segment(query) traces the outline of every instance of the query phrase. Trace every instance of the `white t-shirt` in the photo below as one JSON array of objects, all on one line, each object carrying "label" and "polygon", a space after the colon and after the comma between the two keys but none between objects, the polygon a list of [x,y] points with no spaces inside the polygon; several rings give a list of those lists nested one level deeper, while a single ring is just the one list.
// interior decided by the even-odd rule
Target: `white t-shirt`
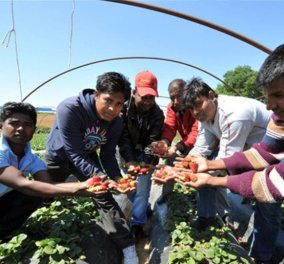
[{"label": "white t-shirt", "polygon": [[234,96],[219,95],[217,101],[217,109],[213,123],[212,121],[200,122],[200,127],[198,136],[194,147],[189,153],[197,153],[207,157],[211,155],[216,145],[216,140],[219,140],[219,150],[217,159],[233,155],[232,154],[237,151],[242,151],[248,148],[253,144],[261,141],[261,140],[264,135],[272,113],[273,112],[266,109],[266,105],[255,99],[248,98],[244,97]]}]

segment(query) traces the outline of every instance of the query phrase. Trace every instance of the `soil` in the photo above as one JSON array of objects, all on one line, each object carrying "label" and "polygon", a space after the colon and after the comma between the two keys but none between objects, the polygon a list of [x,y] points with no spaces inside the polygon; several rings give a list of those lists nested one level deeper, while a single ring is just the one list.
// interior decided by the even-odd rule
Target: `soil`
[{"label": "soil", "polygon": [[54,122],[54,120],[55,114],[51,113],[37,113],[37,127],[42,127],[51,128]]},{"label": "soil", "polygon": [[150,217],[147,223],[144,227],[144,229],[143,236],[140,236],[137,240],[136,245],[136,249],[138,254],[139,260],[139,264],[149,264],[149,258],[151,251],[150,235],[151,231],[151,222],[152,224],[151,217]]}]

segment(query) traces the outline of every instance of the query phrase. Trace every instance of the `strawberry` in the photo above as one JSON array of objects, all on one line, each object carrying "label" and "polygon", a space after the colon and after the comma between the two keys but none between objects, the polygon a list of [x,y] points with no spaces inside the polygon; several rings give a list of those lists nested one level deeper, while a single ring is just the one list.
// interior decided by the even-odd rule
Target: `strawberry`
[{"label": "strawberry", "polygon": [[127,183],[127,179],[126,178],[122,178],[119,180],[119,184],[126,184]]},{"label": "strawberry", "polygon": [[182,162],[182,164],[183,168],[184,168],[188,169],[190,165],[188,164],[190,164],[189,161],[188,162],[185,158]]},{"label": "strawberry", "polygon": [[198,177],[194,174],[192,174],[191,177],[191,181],[196,182],[198,179]]},{"label": "strawberry", "polygon": [[184,175],[184,181],[191,181],[191,179],[192,175],[189,173],[185,172]]},{"label": "strawberry", "polygon": [[197,173],[198,169],[198,164],[195,162],[190,162],[189,167],[190,165],[190,169],[191,169],[193,173]]},{"label": "strawberry", "polygon": [[149,173],[148,169],[144,167],[145,168],[141,168],[140,171],[141,174],[148,174]]},{"label": "strawberry", "polygon": [[101,177],[97,176],[98,175],[93,175],[92,177],[92,181],[95,182],[101,182]]}]

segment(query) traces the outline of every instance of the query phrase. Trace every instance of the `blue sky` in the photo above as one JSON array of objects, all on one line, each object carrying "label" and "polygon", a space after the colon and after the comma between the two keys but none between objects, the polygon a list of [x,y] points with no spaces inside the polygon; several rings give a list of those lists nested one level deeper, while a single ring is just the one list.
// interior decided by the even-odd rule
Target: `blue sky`
[{"label": "blue sky", "polygon": [[[139,56],[158,57],[184,62],[206,70],[222,79],[225,73],[241,65],[249,65],[256,71],[268,54],[250,45],[230,36],[207,27],[169,15],[128,5],[102,1],[75,1],[75,6],[73,18],[73,29],[70,58],[71,17],[73,6],[73,0],[57,1],[21,1],[13,1],[15,26],[17,37],[18,54],[21,77],[21,90],[19,83],[19,79],[16,61],[15,38],[12,34],[7,49],[4,44],[0,48],[0,105],[8,101],[20,101],[22,92],[22,98],[48,79],[71,68],[94,61],[119,57]],[[191,15],[214,23],[243,35],[269,48],[273,49],[284,42],[284,18],[283,14],[284,6],[284,1],[253,1],[229,0],[225,1],[203,0],[161,1],[140,1]],[[188,80],[195,76],[199,76],[214,88],[220,82],[208,75],[190,67],[169,62],[153,60],[140,60],[120,60],[100,63],[73,71],[54,80],[45,85],[25,100],[36,106],[55,106],[66,97],[76,95],[84,88],[94,88],[97,76],[108,71],[117,71],[125,74],[133,85],[136,73],[143,70],[149,70],[157,75],[159,94],[163,96],[168,96],[167,88],[168,84],[172,79],[181,78]],[[12,27],[11,1],[0,0],[0,39],[2,43],[6,34]],[[157,100],[160,105],[166,105],[169,100],[161,98]]]}]

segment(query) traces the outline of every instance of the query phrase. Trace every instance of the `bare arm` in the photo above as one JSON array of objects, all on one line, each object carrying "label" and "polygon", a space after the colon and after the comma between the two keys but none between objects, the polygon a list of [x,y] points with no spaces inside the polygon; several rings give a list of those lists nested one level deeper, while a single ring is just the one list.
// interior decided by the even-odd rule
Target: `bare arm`
[{"label": "bare arm", "polygon": [[196,176],[197,176],[197,180],[196,181],[192,181],[186,182],[186,185],[190,186],[194,188],[201,188],[207,186],[223,187],[227,187],[227,176],[223,177],[221,177],[211,176],[210,174],[202,173],[197,173]]},{"label": "bare arm", "polygon": [[25,194],[33,196],[50,197],[56,196],[77,195],[91,195],[85,191],[88,187],[87,181],[83,182],[67,183],[57,183],[59,184],[52,183],[46,171],[40,171],[34,175],[35,180],[30,180],[25,177],[18,169],[12,166],[8,166],[0,169],[0,183],[1,183],[21,192]]}]

